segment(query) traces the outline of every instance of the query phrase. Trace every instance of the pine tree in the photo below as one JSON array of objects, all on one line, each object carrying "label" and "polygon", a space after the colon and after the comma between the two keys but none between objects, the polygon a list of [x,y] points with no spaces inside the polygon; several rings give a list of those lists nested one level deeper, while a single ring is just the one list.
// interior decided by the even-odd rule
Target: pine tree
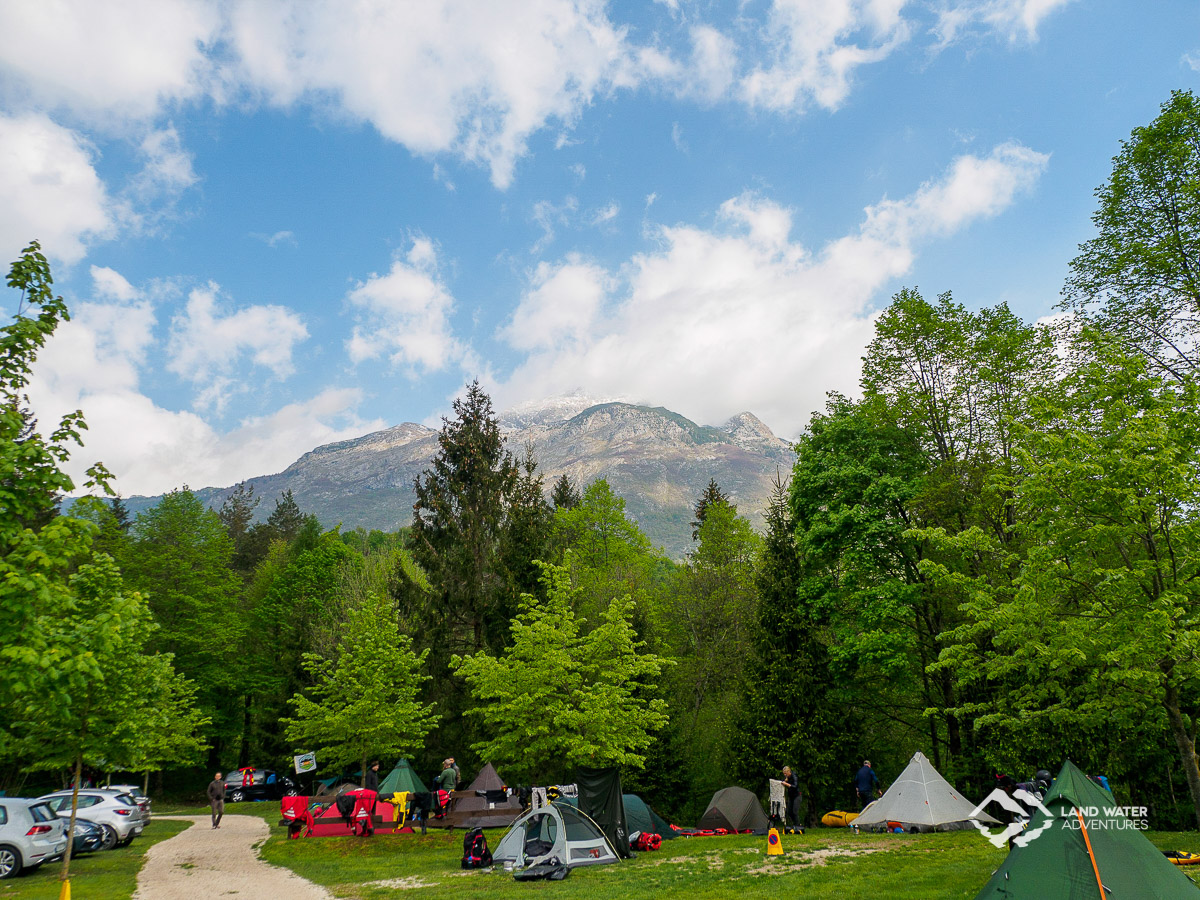
[{"label": "pine tree", "polygon": [[704,522],[710,507],[716,504],[727,504],[731,506],[736,514],[736,506],[730,502],[728,497],[720,488],[715,479],[710,479],[709,485],[705,489],[694,508],[695,519],[692,523],[692,541],[699,540],[700,530]]},{"label": "pine tree", "polygon": [[274,531],[276,537],[288,542],[293,541],[299,534],[304,525],[305,517],[295,500],[292,490],[288,489],[277,499],[275,508],[268,518],[267,523]]},{"label": "pine tree", "polygon": [[567,474],[563,473],[555,483],[551,497],[551,501],[555,510],[570,510],[578,506],[582,498],[577,488],[570,480]]},{"label": "pine tree", "polygon": [[789,764],[799,775],[809,811],[835,804],[839,798],[836,786],[849,778],[844,770],[856,748],[856,724],[846,720],[842,705],[836,701],[826,649],[821,639],[820,618],[808,598],[810,594],[796,543],[786,487],[777,477],[766,516],[767,533],[756,581],[758,590],[758,625],[747,669],[735,747],[736,773],[749,784]]},{"label": "pine tree", "polygon": [[219,517],[235,546],[239,547],[253,520],[255,511],[260,502],[261,498],[255,496],[254,486],[243,481],[239,483],[231,494],[226,498],[218,512]]}]

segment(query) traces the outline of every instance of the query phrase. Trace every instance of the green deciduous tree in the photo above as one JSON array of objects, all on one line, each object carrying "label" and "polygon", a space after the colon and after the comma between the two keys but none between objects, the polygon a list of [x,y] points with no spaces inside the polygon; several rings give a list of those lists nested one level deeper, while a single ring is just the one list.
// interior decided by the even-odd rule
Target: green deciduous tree
[{"label": "green deciduous tree", "polygon": [[1101,329],[1119,337],[1128,348],[1145,356],[1155,368],[1177,379],[1200,370],[1200,198],[1200,102],[1191,91],[1174,91],[1150,125],[1136,128],[1114,159],[1110,180],[1096,191],[1099,205],[1093,219],[1099,234],[1081,245],[1064,292],[1066,306],[1087,313]]},{"label": "green deciduous tree", "polygon": [[415,654],[411,639],[398,630],[392,601],[374,597],[349,612],[334,659],[307,654],[304,664],[314,683],[307,696],[301,693],[291,699],[295,716],[284,720],[288,740],[317,752],[322,765],[332,770],[349,765],[360,765],[364,778],[370,760],[379,756],[411,755],[422,747],[425,738],[439,719],[431,706],[420,701],[421,686],[429,677],[420,673],[427,653]]},{"label": "green deciduous tree", "polygon": [[484,653],[452,658],[452,667],[465,678],[478,705],[469,713],[483,721],[488,737],[473,747],[483,758],[500,763],[518,777],[544,780],[568,775],[576,765],[642,767],[653,733],[667,723],[665,702],[647,697],[647,686],[654,684],[666,661],[645,652],[630,623],[631,603],[628,598],[612,600],[597,626],[586,634],[573,610],[570,574],[566,567],[543,565],[544,598],[523,594],[520,614],[512,621],[512,645],[497,657]]}]

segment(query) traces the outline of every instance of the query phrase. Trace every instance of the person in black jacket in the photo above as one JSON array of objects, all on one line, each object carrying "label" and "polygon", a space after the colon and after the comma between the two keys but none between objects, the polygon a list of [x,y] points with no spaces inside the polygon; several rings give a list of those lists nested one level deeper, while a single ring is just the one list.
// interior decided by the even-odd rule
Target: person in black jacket
[{"label": "person in black jacket", "polygon": [[365,774],[364,785],[364,789],[378,793],[379,785],[379,777],[378,773],[380,765],[379,761],[375,761],[370,766]]},{"label": "person in black jacket", "polygon": [[788,822],[792,825],[800,825],[799,816],[800,794],[798,778],[789,766],[784,766],[782,771],[785,788],[786,808]]},{"label": "person in black jacket", "polygon": [[212,828],[218,828],[224,811],[225,793],[225,784],[222,778],[222,774],[219,772],[214,775],[213,781],[208,785],[206,793],[210,803],[212,823]]}]

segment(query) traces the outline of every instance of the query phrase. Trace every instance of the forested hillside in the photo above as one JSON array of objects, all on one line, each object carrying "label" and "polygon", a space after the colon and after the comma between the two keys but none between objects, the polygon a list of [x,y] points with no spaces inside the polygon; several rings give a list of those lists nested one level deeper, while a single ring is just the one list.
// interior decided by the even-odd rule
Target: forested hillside
[{"label": "forested hillside", "polygon": [[243,486],[214,511],[184,488],[134,516],[100,489],[59,515],[55,500],[75,488],[57,468],[84,424],[71,418],[50,438],[39,437],[21,403],[30,360],[64,313],[34,247],[8,281],[27,301],[3,336],[3,487],[0,735],[5,786],[17,785],[33,771],[161,772],[164,788],[195,789],[208,771],[252,765],[284,768],[295,750],[315,750],[324,774],[357,773],[367,758],[411,756],[422,776],[453,755],[468,776],[484,760],[515,781],[560,782],[579,764],[621,765],[627,786],[686,823],[718,788],[737,782],[758,791],[787,763],[798,771],[810,815],[852,802],[851,774],[865,755],[887,783],[917,749],[972,797],[986,794],[998,772],[1022,777],[1066,759],[1110,779],[1121,802],[1148,806],[1156,828],[1195,824],[1200,813],[1200,773],[1194,748],[1200,714],[1200,356],[1200,104],[1181,91],[1121,146],[1095,216],[1096,234],[1074,259],[1059,318],[1044,324],[1025,323],[1004,305],[976,310],[961,299],[903,288],[877,318],[859,384],[831,397],[796,444],[796,464],[774,488],[760,533],[715,476],[692,500],[679,562],[654,547],[608,480],[551,479],[532,449],[507,442],[485,390],[469,384],[439,431],[432,461],[416,478],[411,519],[399,531],[325,530],[291,492],[269,497]]}]

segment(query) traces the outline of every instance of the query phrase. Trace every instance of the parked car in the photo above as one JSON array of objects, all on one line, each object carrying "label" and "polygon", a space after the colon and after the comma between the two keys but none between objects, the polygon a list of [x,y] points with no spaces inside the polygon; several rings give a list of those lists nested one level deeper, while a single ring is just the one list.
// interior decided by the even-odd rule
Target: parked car
[{"label": "parked car", "polygon": [[[149,823],[149,813],[143,810],[130,794],[104,789],[81,789],[79,793],[78,810],[87,819],[101,826],[104,831],[103,849],[128,845]],[[56,813],[71,813],[72,791],[66,790],[46,795],[40,799],[46,801]]]},{"label": "parked car", "polygon": [[[102,826],[81,817],[76,816],[74,840],[72,846],[72,857],[103,849],[105,832]],[[57,814],[63,823],[65,835],[69,830],[70,820],[69,806],[67,812]]]},{"label": "parked car", "polygon": [[246,774],[238,770],[225,777],[225,798],[227,802],[239,802],[257,800],[277,800],[284,796],[296,796],[300,791],[295,782],[287,775],[270,770],[255,769],[246,779]]},{"label": "parked car", "polygon": [[0,797],[0,879],[15,877],[23,870],[35,868],[47,860],[61,855],[67,847],[66,825],[57,817],[49,804],[40,800]]},{"label": "parked car", "polygon": [[146,813],[149,819],[151,800],[142,790],[140,786],[134,785],[118,784],[116,785],[109,785],[103,790],[110,791],[114,791],[127,794],[134,798],[141,809]]}]

